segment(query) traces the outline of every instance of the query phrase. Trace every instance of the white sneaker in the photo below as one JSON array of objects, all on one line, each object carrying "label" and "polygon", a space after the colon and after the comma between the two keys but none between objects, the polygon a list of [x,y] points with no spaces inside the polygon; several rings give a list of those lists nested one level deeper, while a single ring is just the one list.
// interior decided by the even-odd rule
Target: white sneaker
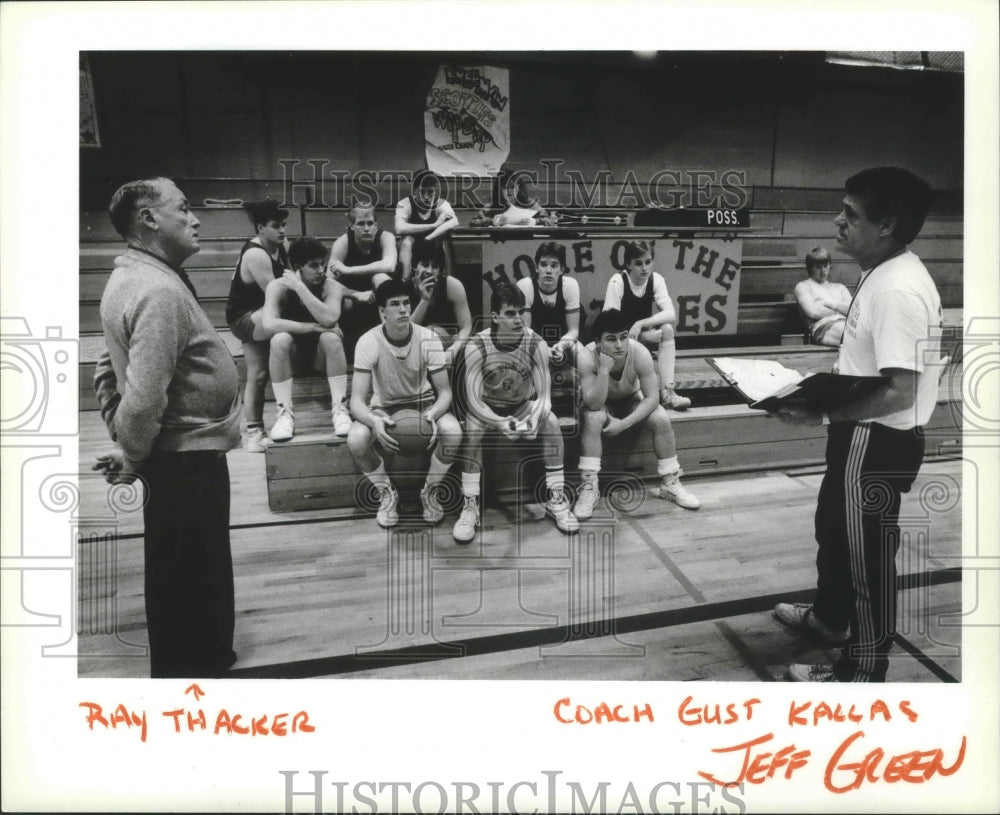
[{"label": "white sneaker", "polygon": [[294,435],[294,414],[291,408],[279,404],[276,419],[269,434],[272,441],[279,442],[283,442],[291,439]]},{"label": "white sneaker", "polygon": [[263,427],[246,428],[243,437],[244,448],[251,453],[264,453],[270,441],[263,428]]},{"label": "white sneaker", "polygon": [[792,664],[787,667],[786,674],[787,680],[795,682],[839,682],[833,670],[832,666],[826,665]]},{"label": "white sneaker", "polygon": [[550,493],[550,497],[544,506],[546,513],[554,519],[558,529],[565,533],[572,533],[579,530],[579,522],[570,509],[570,505],[562,489],[552,489]]},{"label": "white sneaker", "polygon": [[426,523],[431,524],[437,524],[444,518],[444,510],[440,503],[436,486],[425,485],[420,494],[421,501],[423,508],[423,518]]},{"label": "white sneaker", "polygon": [[460,515],[453,528],[453,536],[457,543],[469,543],[475,536],[476,529],[480,523],[480,511],[477,496],[466,496]]},{"label": "white sneaker", "polygon": [[339,437],[345,437],[349,434],[353,421],[345,401],[341,401],[332,411],[332,421],[335,435]]},{"label": "white sneaker", "polygon": [[585,520],[591,518],[599,497],[598,493],[598,489],[596,481],[585,480],[582,484],[575,504],[573,509],[573,513],[578,520]]},{"label": "white sneaker", "polygon": [[394,526],[399,523],[399,518],[397,509],[398,503],[398,495],[392,487],[388,486],[381,491],[380,500],[380,505],[376,515],[376,520],[379,525],[384,528],[388,528]]},{"label": "white sneaker", "polygon": [[672,387],[666,387],[661,390],[660,404],[666,409],[671,409],[679,411],[683,411],[691,406],[691,400],[686,397],[678,395]]},{"label": "white sneaker", "polygon": [[811,604],[797,603],[778,603],[775,607],[773,613],[777,620],[791,629],[811,633],[828,643],[834,645],[842,645],[848,641],[850,637],[849,627],[842,629],[834,629],[827,625],[815,615]]},{"label": "white sneaker", "polygon": [[658,492],[659,497],[665,500],[670,500],[684,508],[694,510],[700,508],[700,501],[681,484],[680,479],[681,471],[679,471],[664,476]]}]

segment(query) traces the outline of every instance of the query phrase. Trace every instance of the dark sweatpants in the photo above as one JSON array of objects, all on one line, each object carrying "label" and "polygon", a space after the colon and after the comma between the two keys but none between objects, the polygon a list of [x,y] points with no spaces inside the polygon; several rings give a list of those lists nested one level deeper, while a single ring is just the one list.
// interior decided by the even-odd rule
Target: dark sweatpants
[{"label": "dark sweatpants", "polygon": [[210,677],[222,675],[236,660],[233,645],[235,619],[233,575],[229,533],[230,491],[229,472],[225,454],[217,451],[178,452],[154,452],[143,464],[139,472],[147,483],[147,502],[144,508],[145,536],[145,597],[152,677]]},{"label": "dark sweatpants", "polygon": [[826,452],[827,470],[820,489],[814,529],[819,547],[817,558],[818,590],[813,609],[818,618],[832,628],[843,629],[851,625],[851,638],[833,668],[839,681],[885,682],[896,624],[896,556],[900,541],[898,518],[902,494],[909,491],[919,470],[925,450],[922,429],[896,430],[871,422],[858,423],[836,423],[829,426]]}]

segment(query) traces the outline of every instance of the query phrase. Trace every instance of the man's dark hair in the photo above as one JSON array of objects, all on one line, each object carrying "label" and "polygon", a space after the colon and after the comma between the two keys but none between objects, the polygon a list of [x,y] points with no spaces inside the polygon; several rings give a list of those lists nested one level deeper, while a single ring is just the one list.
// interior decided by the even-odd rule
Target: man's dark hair
[{"label": "man's dark hair", "polygon": [[564,246],[554,241],[546,241],[539,245],[535,253],[534,258],[536,267],[542,257],[554,257],[558,259],[563,270],[567,270],[566,251]]},{"label": "man's dark hair", "polygon": [[492,290],[490,304],[491,312],[499,314],[505,305],[510,305],[516,308],[521,308],[525,306],[525,298],[523,292],[517,287],[507,283],[501,283]]},{"label": "man's dark hair", "polygon": [[620,310],[614,309],[609,309],[600,313],[595,319],[592,327],[594,340],[599,341],[605,333],[617,334],[630,330],[631,324],[626,317]]},{"label": "man's dark hair", "polygon": [[435,241],[419,240],[414,243],[411,260],[411,267],[415,267],[422,262],[429,262],[443,272],[446,266],[445,259],[444,250],[440,243]]},{"label": "man's dark hair", "polygon": [[313,260],[325,260],[328,254],[324,245],[316,239],[311,237],[300,237],[291,242],[288,249],[288,257],[293,269],[298,269]]},{"label": "man's dark hair", "polygon": [[125,239],[133,237],[134,233],[135,219],[141,209],[159,204],[162,197],[159,183],[169,180],[161,177],[132,181],[123,185],[113,194],[109,207],[110,219],[116,231]]},{"label": "man's dark hair", "polygon": [[903,246],[913,241],[922,227],[933,198],[933,192],[927,183],[906,169],[898,167],[878,167],[862,171],[850,177],[845,184],[845,192],[860,199],[863,203],[868,220],[875,222],[895,217],[895,226],[891,235]]},{"label": "man's dark hair", "polygon": [[441,179],[437,174],[430,170],[422,170],[414,176],[413,190],[435,188],[440,190],[441,184]]},{"label": "man's dark hair", "polygon": [[655,256],[652,242],[644,240],[633,240],[627,242],[624,247],[623,260],[626,267],[634,260],[648,253],[652,256]]},{"label": "man's dark hair", "polygon": [[404,296],[408,297],[409,295],[402,281],[398,278],[393,277],[381,283],[375,290],[375,302],[377,307],[381,308],[385,308],[389,300],[398,297]]},{"label": "man's dark hair", "polygon": [[275,201],[269,198],[259,201],[244,202],[243,206],[255,230],[271,221],[286,221],[290,212],[283,208]]}]

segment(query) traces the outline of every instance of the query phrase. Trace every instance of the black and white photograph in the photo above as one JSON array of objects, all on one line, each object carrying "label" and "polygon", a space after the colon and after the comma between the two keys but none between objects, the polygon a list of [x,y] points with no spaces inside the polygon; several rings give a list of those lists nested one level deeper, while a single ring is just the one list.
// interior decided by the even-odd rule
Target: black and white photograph
[{"label": "black and white photograph", "polygon": [[[997,49],[989,4],[887,3],[878,11],[631,4],[585,6],[364,2],[241,4],[5,4],[3,245],[4,811],[552,812],[991,811],[997,806],[996,668],[1000,642],[996,584],[997,374]],[[43,69],[35,46],[49,32],[62,43],[56,68]],[[76,754],[47,784],[47,752]]]}]

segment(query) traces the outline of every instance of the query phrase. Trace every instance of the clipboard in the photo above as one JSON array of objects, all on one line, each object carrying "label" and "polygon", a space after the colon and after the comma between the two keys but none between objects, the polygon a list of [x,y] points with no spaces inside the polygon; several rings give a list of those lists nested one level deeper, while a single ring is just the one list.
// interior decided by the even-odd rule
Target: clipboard
[{"label": "clipboard", "polygon": [[765,360],[719,357],[706,357],[707,361],[744,400],[751,408],[772,411],[785,404],[805,404],[826,409],[833,408],[873,392],[884,385],[886,378],[881,376],[871,377],[837,374],[825,372],[802,374],[771,360]]}]

